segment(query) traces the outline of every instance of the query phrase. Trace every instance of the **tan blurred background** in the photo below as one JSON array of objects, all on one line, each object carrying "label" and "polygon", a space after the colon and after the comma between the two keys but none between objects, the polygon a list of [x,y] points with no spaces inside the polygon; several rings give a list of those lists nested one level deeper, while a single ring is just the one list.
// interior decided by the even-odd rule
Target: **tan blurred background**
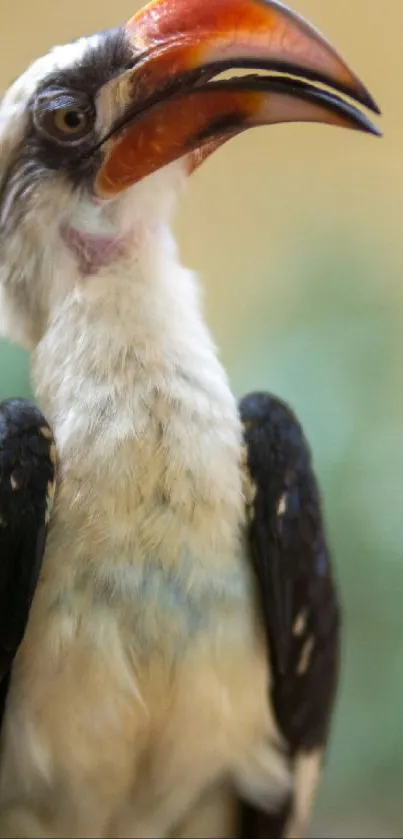
[{"label": "tan blurred background", "polygon": [[[320,27],[368,85],[383,109],[384,140],[320,126],[284,126],[257,130],[230,143],[205,164],[194,177],[178,214],[177,228],[185,261],[202,273],[207,315],[238,395],[252,388],[268,388],[287,398],[297,410],[307,430],[323,486],[330,535],[342,591],[345,615],[345,650],[342,688],[327,775],[315,816],[315,836],[403,837],[403,184],[403,0],[352,0],[294,0],[293,6]],[[51,0],[2,0],[0,83],[2,90],[32,60],[55,43],[121,23],[136,10],[127,0],[55,2]],[[29,393],[28,364],[24,353],[0,346],[0,398]]]}]

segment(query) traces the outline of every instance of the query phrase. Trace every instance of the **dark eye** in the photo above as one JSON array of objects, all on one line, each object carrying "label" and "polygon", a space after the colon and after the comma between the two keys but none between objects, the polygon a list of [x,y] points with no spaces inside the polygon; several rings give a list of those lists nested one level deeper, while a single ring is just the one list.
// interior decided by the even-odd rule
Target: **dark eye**
[{"label": "dark eye", "polygon": [[69,135],[75,135],[84,132],[90,123],[90,116],[87,111],[82,108],[61,108],[58,110],[53,111],[54,117],[54,123],[56,130]]},{"label": "dark eye", "polygon": [[35,126],[40,132],[59,144],[76,145],[87,139],[93,130],[95,121],[95,109],[91,101],[82,93],[51,88],[39,94],[34,102],[33,113]]}]

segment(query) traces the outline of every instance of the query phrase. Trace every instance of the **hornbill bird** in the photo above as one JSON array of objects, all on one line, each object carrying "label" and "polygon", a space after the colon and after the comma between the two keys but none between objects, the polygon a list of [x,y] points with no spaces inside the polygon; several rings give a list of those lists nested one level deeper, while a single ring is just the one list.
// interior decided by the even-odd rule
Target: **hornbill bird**
[{"label": "hornbill bird", "polygon": [[[1,331],[30,350],[36,406],[18,399],[3,403],[0,413],[0,672],[3,708],[0,753],[0,836],[7,837],[301,836],[307,828],[331,722],[339,659],[339,610],[322,516],[320,498],[307,443],[297,419],[286,405],[267,394],[253,394],[237,405],[201,314],[195,276],[181,265],[170,227],[176,199],[189,173],[225,141],[251,126],[289,121],[314,121],[378,133],[361,106],[379,114],[375,100],[316,29],[275,0],[155,0],[122,27],[56,48],[33,64],[9,89],[0,105],[0,293]],[[239,68],[251,72],[223,79],[222,72]]]}]

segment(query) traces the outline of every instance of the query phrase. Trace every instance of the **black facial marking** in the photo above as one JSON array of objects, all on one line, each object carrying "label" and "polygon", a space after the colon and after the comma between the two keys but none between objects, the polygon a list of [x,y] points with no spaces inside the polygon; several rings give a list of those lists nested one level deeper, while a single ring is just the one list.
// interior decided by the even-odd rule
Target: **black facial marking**
[{"label": "black facial marking", "polygon": [[0,233],[9,230],[9,219],[15,225],[27,207],[26,199],[35,191],[36,184],[44,180],[56,171],[65,173],[72,185],[78,188],[92,182],[100,163],[102,151],[98,150],[91,154],[86,153],[96,147],[98,139],[92,130],[81,144],[70,143],[58,144],[37,129],[35,124],[33,111],[38,97],[43,96],[49,88],[56,88],[77,95],[78,99],[84,94],[89,102],[95,103],[96,96],[101,87],[113,78],[134,65],[133,51],[121,27],[101,33],[96,42],[89,39],[87,50],[76,66],[51,73],[41,82],[29,106],[30,110],[30,121],[25,137],[15,152],[6,172],[1,179],[0,190]]},{"label": "black facial marking", "polygon": [[[96,44],[89,43],[88,49],[77,66],[52,73],[43,81],[35,96],[43,94],[47,89],[54,88],[63,89],[72,93],[84,94],[94,107],[97,94],[104,84],[133,66],[133,52],[122,28],[103,32]],[[85,154],[96,145],[99,138],[91,131],[86,140],[78,145],[67,143],[62,147],[38,133],[32,123],[28,141],[30,151],[44,167],[53,170],[66,170],[76,186],[80,185],[88,179],[94,176],[100,162],[100,152],[91,155]]]},{"label": "black facial marking", "polygon": [[38,89],[38,93],[50,86],[61,87],[85,92],[89,96],[95,98],[98,91],[106,82],[133,66],[133,49],[126,37],[124,29],[119,27],[102,33],[98,36],[96,43],[89,42],[87,51],[77,66],[56,71],[48,76],[42,83]]}]

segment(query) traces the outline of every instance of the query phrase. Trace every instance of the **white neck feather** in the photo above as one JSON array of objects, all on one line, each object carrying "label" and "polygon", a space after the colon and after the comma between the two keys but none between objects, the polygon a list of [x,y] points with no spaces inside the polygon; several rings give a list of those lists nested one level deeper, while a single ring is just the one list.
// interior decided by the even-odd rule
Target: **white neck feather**
[{"label": "white neck feather", "polygon": [[101,457],[113,454],[118,441],[128,436],[140,437],[149,419],[145,408],[158,398],[190,414],[219,414],[232,426],[236,412],[234,399],[229,389],[226,376],[200,312],[198,286],[195,276],[178,262],[174,243],[168,230],[161,226],[156,232],[145,234],[143,239],[111,266],[106,267],[94,276],[80,278],[51,317],[48,329],[33,354],[36,395],[57,431],[59,444],[64,455],[80,441],[92,439],[98,427],[107,433],[107,425],[113,426],[113,434],[102,441]]},{"label": "white neck feather", "polygon": [[[95,276],[78,279],[51,318],[48,329],[34,352],[33,364],[36,395],[54,429],[65,483],[70,487],[69,505],[96,511],[117,523],[118,514],[124,518],[145,501],[169,499],[170,509],[181,509],[181,517],[190,518],[195,536],[194,510],[207,505],[215,520],[235,534],[243,513],[240,467],[241,435],[237,406],[200,312],[197,286],[194,275],[180,265],[168,227],[162,224],[146,231],[114,265],[104,268]],[[155,538],[155,524],[150,523],[150,537]]]}]

